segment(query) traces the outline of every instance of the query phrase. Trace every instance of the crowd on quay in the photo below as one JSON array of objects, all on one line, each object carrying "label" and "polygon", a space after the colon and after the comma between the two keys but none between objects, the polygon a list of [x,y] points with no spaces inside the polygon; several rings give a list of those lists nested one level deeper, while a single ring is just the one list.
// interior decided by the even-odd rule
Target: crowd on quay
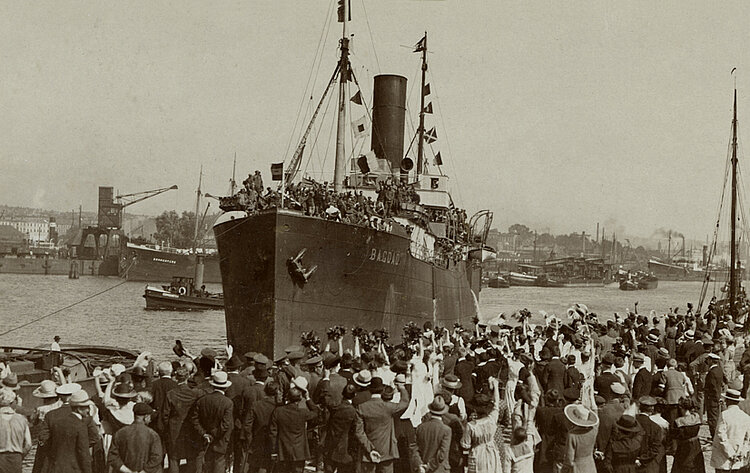
[{"label": "crowd on quay", "polygon": [[[287,183],[283,207],[301,210],[307,215],[365,226],[378,227],[382,219],[397,215],[405,203],[420,204],[420,197],[413,186],[390,177],[377,183],[376,200],[364,195],[362,191],[335,192],[328,182],[320,183],[310,179],[297,183]],[[283,206],[280,192],[269,187],[265,188],[259,170],[244,180],[242,188],[233,196],[222,198],[221,208],[225,210],[242,210],[252,213],[270,208]],[[468,234],[466,210],[460,209],[451,209],[447,212],[432,211],[427,217],[431,222],[449,221],[455,223],[455,237],[461,237]]]},{"label": "crowd on quay", "polygon": [[746,471],[750,464],[750,401],[745,400],[750,377],[750,347],[744,348],[743,328],[728,317],[671,310],[664,316],[640,315],[636,311],[602,322],[582,305],[574,306],[566,323],[553,316],[538,325],[530,324],[530,311],[520,311],[515,328],[501,320],[488,326],[477,322],[471,329],[406,325],[401,345],[389,347],[385,331],[352,330],[354,349],[344,349],[345,328],[330,329],[328,345],[322,350],[313,333],[304,334],[299,346],[289,346],[274,361],[260,353],[231,353],[223,363],[210,347],[193,356],[179,342],[173,349],[176,358],[157,361],[144,352],[131,368],[115,365],[96,374],[93,396],[69,380],[43,381],[33,393],[43,404],[29,413],[16,394],[19,386],[15,373],[4,371],[0,393],[0,472],[21,472],[21,458],[32,449],[32,430],[37,446],[33,472],[162,472],[165,467],[171,472],[303,472],[306,467],[328,472],[492,473],[555,472],[667,472],[667,457],[671,457],[673,473],[705,471],[700,431],[705,416],[710,433],[712,467],[719,471]]}]

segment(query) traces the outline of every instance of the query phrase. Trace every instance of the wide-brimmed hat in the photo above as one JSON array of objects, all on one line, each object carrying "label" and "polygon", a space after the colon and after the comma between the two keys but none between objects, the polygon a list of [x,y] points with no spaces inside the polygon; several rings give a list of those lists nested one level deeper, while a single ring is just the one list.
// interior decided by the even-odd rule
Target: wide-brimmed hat
[{"label": "wide-brimmed hat", "polygon": [[225,364],[225,368],[228,370],[233,371],[238,369],[244,365],[244,364],[241,358],[236,353],[229,358]]},{"label": "wide-brimmed hat", "polygon": [[56,387],[55,392],[59,395],[71,395],[76,392],[82,389],[81,385],[77,383],[67,383]]},{"label": "wide-brimmed hat", "polygon": [[368,387],[372,380],[372,373],[368,370],[363,370],[353,375],[353,382],[359,386],[364,387]]},{"label": "wide-brimmed hat", "polygon": [[735,389],[727,389],[726,393],[722,395],[724,398],[728,400],[737,402],[741,402],[743,399],[741,395],[741,392]]},{"label": "wide-brimmed hat", "polygon": [[308,381],[305,377],[301,376],[298,376],[291,380],[290,384],[290,388],[297,388],[305,392],[309,391],[308,390]]},{"label": "wide-brimmed hat", "polygon": [[442,415],[448,412],[449,408],[442,396],[435,396],[434,400],[428,405],[428,409],[431,414],[436,415]]},{"label": "wide-brimmed hat", "polygon": [[226,372],[222,371],[218,371],[212,374],[210,381],[209,379],[209,384],[214,387],[224,389],[222,388],[227,388],[232,385],[232,382],[228,380],[228,376]]},{"label": "wide-brimmed hat", "polygon": [[17,396],[15,392],[9,389],[5,388],[0,388],[0,407],[6,407],[12,405],[15,400],[16,400]]},{"label": "wide-brimmed hat", "polygon": [[616,425],[620,430],[628,432],[637,432],[641,430],[639,425],[635,417],[628,415],[623,415],[616,421]]},{"label": "wide-brimmed hat", "polygon": [[580,404],[569,404],[564,409],[564,413],[567,419],[576,426],[583,427],[592,427],[597,425],[599,421],[598,416],[591,410]]},{"label": "wide-brimmed hat", "polygon": [[50,380],[43,380],[37,388],[33,391],[32,396],[39,398],[54,398],[58,396],[55,391],[57,386],[55,382]]},{"label": "wide-brimmed hat", "polygon": [[0,383],[3,387],[11,390],[16,391],[20,389],[18,382],[18,378],[16,374],[12,372],[6,376]]},{"label": "wide-brimmed hat", "polygon": [[81,389],[71,395],[69,402],[70,406],[75,407],[80,407],[89,405],[91,402],[89,395],[85,390]]},{"label": "wide-brimmed hat", "polygon": [[112,396],[117,398],[130,399],[136,397],[137,393],[134,391],[133,386],[129,383],[121,383],[116,384],[112,392]]},{"label": "wide-brimmed hat", "polygon": [[442,379],[441,384],[445,387],[449,389],[457,390],[457,389],[461,388],[462,384],[458,377],[452,374],[448,374]]},{"label": "wide-brimmed hat", "polygon": [[318,363],[322,363],[323,359],[324,358],[320,355],[316,355],[304,361],[303,364],[308,366],[317,365]]}]

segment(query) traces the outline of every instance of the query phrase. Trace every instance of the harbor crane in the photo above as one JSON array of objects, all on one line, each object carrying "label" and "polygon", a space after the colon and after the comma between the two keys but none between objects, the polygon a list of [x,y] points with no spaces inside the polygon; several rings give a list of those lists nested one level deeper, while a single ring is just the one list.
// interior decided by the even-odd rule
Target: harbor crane
[{"label": "harbor crane", "polygon": [[99,227],[111,229],[121,229],[123,220],[122,215],[124,208],[134,204],[169,191],[178,189],[177,185],[147,191],[118,195],[113,199],[112,187],[99,187],[99,206],[98,217]]}]

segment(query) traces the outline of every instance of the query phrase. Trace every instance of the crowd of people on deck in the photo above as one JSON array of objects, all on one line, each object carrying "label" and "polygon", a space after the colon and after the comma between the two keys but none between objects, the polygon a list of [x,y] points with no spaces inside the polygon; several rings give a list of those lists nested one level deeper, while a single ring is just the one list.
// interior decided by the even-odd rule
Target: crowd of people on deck
[{"label": "crowd of people on deck", "polygon": [[[402,204],[420,204],[420,197],[413,185],[389,177],[384,180],[378,181],[376,190],[377,196],[376,201],[369,196],[365,196],[361,190],[341,192],[335,192],[328,182],[319,183],[310,178],[298,183],[287,183],[284,196],[283,207],[302,211],[307,215],[376,228],[382,224],[382,219],[398,215],[402,209]],[[226,197],[221,200],[221,208],[225,210],[243,210],[250,213],[282,206],[281,192],[268,187],[264,190],[262,178],[258,170],[244,179],[242,188],[234,196]],[[447,210],[435,209],[428,209],[424,218],[432,222],[451,222],[450,228],[453,235],[448,235],[449,239],[464,238],[468,233],[466,212],[462,209],[452,208]]]},{"label": "crowd of people on deck", "polygon": [[[353,349],[344,349],[344,329],[332,331],[325,349],[301,339],[301,345],[289,346],[272,360],[262,353],[220,353],[208,347],[194,357],[178,341],[171,359],[156,360],[144,352],[130,368],[116,364],[95,374],[95,392],[89,393],[65,374],[56,381],[43,380],[33,393],[42,405],[29,410],[18,396],[18,375],[4,367],[0,391],[0,472],[20,473],[23,457],[36,445],[33,472],[52,472],[303,472],[306,468],[329,472],[489,473],[556,472],[666,472],[669,458],[673,473],[704,472],[704,443],[710,451],[710,465],[718,471],[746,471],[750,466],[750,400],[745,399],[750,381],[750,346],[745,347],[744,328],[727,316],[674,309],[662,316],[637,314],[637,310],[602,322],[580,303],[569,310],[566,323],[551,315],[538,325],[530,324],[530,311],[520,311],[512,328],[503,317],[489,326],[478,322],[468,330],[457,324],[452,328],[408,325],[400,345],[389,347],[381,329],[376,340],[358,328]],[[706,420],[708,437],[700,430]]]}]

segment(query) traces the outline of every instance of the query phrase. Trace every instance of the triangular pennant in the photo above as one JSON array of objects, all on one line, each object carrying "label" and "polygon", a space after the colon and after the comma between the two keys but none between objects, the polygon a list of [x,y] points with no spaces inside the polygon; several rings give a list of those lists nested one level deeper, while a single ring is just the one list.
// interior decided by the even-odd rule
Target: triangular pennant
[{"label": "triangular pennant", "polygon": [[426,84],[425,85],[423,91],[423,96],[431,95],[430,94],[430,84],[428,83]]},{"label": "triangular pennant", "polygon": [[361,94],[359,90],[358,90],[354,96],[350,99],[353,103],[360,105],[362,105],[363,104]]},{"label": "triangular pennant", "polygon": [[425,50],[426,48],[426,42],[427,40],[426,35],[421,39],[419,41],[415,46],[414,52],[421,52]]},{"label": "triangular pennant", "polygon": [[424,136],[425,141],[429,144],[434,142],[437,141],[437,136],[436,131],[434,126],[433,128],[426,132]]},{"label": "triangular pennant", "polygon": [[432,114],[433,113],[433,109],[431,101],[430,103],[428,103],[424,110],[424,113],[428,114]]},{"label": "triangular pennant", "polygon": [[439,151],[435,156],[434,161],[437,166],[441,166],[443,163],[441,158],[441,154]]}]

